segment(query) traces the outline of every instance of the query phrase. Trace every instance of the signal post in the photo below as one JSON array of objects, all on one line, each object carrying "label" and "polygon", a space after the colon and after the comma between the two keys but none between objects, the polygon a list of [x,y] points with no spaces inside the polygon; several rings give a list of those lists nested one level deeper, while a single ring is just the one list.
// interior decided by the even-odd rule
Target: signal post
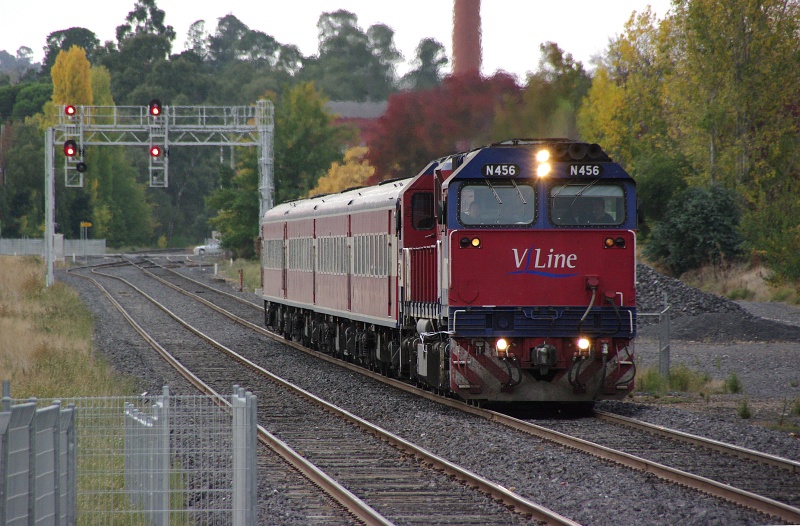
[{"label": "signal post", "polygon": [[169,150],[175,146],[258,146],[260,182],[260,216],[273,206],[273,164],[274,111],[271,101],[261,100],[254,106],[163,106],[158,99],[153,99],[148,106],[61,106],[57,125],[47,129],[45,134],[45,255],[47,270],[46,284],[49,288],[54,282],[54,260],[55,172],[54,149],[56,144],[63,144],[65,160],[65,187],[83,187],[85,173],[91,169],[84,160],[84,147],[89,146],[138,146],[147,148],[149,155],[150,187],[168,188],[169,174]]}]

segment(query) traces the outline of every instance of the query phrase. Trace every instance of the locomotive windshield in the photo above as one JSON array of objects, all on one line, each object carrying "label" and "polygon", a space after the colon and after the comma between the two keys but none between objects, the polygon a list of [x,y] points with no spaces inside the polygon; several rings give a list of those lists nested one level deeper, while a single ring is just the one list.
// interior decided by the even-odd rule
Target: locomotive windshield
[{"label": "locomotive windshield", "polygon": [[625,219],[624,192],[621,186],[614,184],[601,184],[596,181],[590,183],[582,182],[572,182],[565,184],[558,184],[551,187],[549,198],[551,220],[555,225],[564,226],[582,225],[587,226],[617,226],[622,224]]},{"label": "locomotive windshield", "polygon": [[459,221],[466,226],[523,226],[532,224],[535,219],[535,189],[529,184],[508,179],[490,180],[465,182],[459,193]]}]

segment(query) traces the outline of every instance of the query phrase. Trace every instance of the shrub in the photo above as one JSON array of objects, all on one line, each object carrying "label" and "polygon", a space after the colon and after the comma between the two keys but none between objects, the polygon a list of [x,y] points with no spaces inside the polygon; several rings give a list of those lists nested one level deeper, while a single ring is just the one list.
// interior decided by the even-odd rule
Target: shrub
[{"label": "shrub", "polygon": [[673,274],[678,275],[706,264],[718,264],[735,259],[740,255],[743,239],[737,230],[741,214],[736,202],[736,194],[719,186],[713,186],[707,189],[691,188],[680,193],[670,202],[665,218],[654,226],[649,242],[645,249],[645,254],[668,267]]},{"label": "shrub", "polygon": [[735,372],[732,372],[726,380],[725,385],[727,391],[735,394],[741,392],[743,387],[741,381],[738,376]]},{"label": "shrub", "polygon": [[750,407],[747,399],[743,399],[740,403],[738,407],[737,412],[738,416],[743,419],[750,419],[752,416],[752,411]]}]

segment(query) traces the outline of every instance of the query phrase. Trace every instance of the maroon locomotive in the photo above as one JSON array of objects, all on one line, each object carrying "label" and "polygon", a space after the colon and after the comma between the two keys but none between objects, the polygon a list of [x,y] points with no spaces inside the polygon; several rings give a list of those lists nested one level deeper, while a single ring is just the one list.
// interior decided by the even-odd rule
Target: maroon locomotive
[{"label": "maroon locomotive", "polygon": [[634,180],[597,145],[560,139],[524,139],[494,144],[434,161],[414,177],[278,205],[265,213],[261,224],[263,294],[266,324],[282,334],[323,351],[470,401],[554,401],[589,403],[602,398],[623,398],[634,386],[633,340],[636,326],[635,264],[636,193]]}]

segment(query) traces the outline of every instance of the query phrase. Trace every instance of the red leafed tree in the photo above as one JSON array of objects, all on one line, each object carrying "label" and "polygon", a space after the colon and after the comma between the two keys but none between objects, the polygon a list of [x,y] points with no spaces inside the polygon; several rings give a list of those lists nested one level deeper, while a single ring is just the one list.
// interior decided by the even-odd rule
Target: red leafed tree
[{"label": "red leafed tree", "polygon": [[389,99],[386,112],[379,120],[376,127],[364,136],[369,150],[366,158],[377,171],[368,182],[373,183],[393,177],[407,177],[415,175],[432,160],[489,142],[496,109],[503,102],[508,103],[509,99],[519,100],[522,91],[512,76],[500,72],[489,78],[482,78],[475,72],[446,78],[441,85],[431,90],[393,94]]}]

